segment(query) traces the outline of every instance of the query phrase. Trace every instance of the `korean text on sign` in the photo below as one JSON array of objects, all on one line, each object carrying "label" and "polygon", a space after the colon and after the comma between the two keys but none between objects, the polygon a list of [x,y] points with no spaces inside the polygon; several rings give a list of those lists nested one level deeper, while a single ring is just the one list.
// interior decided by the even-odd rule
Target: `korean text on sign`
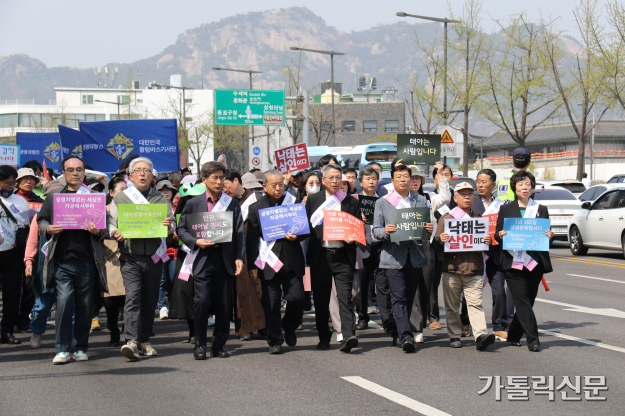
[{"label": "korean text on sign", "polygon": [[280,171],[284,174],[301,170],[308,169],[310,166],[306,144],[299,144],[275,151],[276,163]]},{"label": "korean text on sign", "polygon": [[531,381],[529,376],[480,376],[479,379],[487,381],[484,388],[477,393],[481,396],[491,390],[494,386],[496,401],[501,401],[502,395],[502,390],[506,390],[508,401],[529,401],[529,393],[532,389],[535,396],[547,396],[549,401],[555,401],[557,393],[560,393],[561,401],[582,401],[582,390],[584,400],[589,401],[605,401],[606,397],[601,395],[601,391],[608,391],[605,376],[563,376],[561,382],[556,383],[553,376],[531,376]]},{"label": "korean text on sign", "polygon": [[100,193],[92,194],[53,194],[53,224],[62,226],[65,229],[87,229],[91,223],[99,229],[106,229],[106,194]]},{"label": "korean text on sign", "polygon": [[399,134],[397,140],[397,155],[399,159],[402,159],[404,164],[432,164],[440,160],[441,144],[441,135],[432,134]]},{"label": "korean text on sign", "polygon": [[449,234],[449,239],[445,244],[445,252],[472,251],[485,251],[489,249],[489,245],[484,242],[484,238],[489,234],[489,225],[488,218],[469,218],[467,219],[445,219],[445,225],[444,232]]},{"label": "korean text on sign", "polygon": [[344,241],[349,238],[362,244],[362,245],[366,245],[364,226],[364,222],[349,214],[341,211],[327,210],[324,211],[323,232],[323,240],[330,241]]}]

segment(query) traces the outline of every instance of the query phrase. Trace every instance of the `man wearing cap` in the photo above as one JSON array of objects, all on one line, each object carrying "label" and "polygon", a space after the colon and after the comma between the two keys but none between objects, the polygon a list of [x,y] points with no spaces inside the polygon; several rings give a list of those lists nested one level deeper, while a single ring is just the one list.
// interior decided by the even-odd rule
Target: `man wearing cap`
[{"label": "man wearing cap", "polygon": [[[483,253],[479,251],[445,252],[444,253],[445,242],[449,240],[449,234],[444,232],[446,220],[473,217],[480,217],[470,209],[474,202],[474,188],[468,182],[463,182],[456,185],[454,189],[454,200],[458,207],[440,218],[433,242],[434,250],[440,252],[444,252],[442,263],[443,277],[443,291],[447,323],[447,328],[451,348],[461,348],[462,323],[459,312],[461,301],[461,294],[464,293],[468,308],[470,322],[476,341],[476,348],[481,351],[485,349],[495,341],[495,334],[487,332],[485,316],[482,305],[483,280],[484,268]],[[491,238],[489,234],[484,239],[485,244],[491,244]]]},{"label": "man wearing cap", "polygon": [[[254,274],[249,273],[246,261],[240,274],[236,276],[233,287],[235,298],[234,306],[235,335],[240,337],[241,341],[251,341],[253,332],[258,331],[262,332],[265,327],[265,319],[263,306],[261,302],[262,296],[262,288],[261,283]],[[247,220],[250,206],[263,196],[257,191],[262,190],[262,186],[253,174],[247,173],[242,176],[236,170],[228,169],[224,176],[224,192],[239,201],[245,231],[247,235]]]},{"label": "man wearing cap", "polygon": [[191,170],[187,167],[186,167],[182,169],[181,172],[183,178],[187,176],[192,174]]},{"label": "man wearing cap", "polygon": [[514,201],[516,198],[514,190],[510,186],[510,179],[516,172],[528,169],[531,159],[531,153],[529,149],[522,147],[514,149],[512,159],[514,168],[510,173],[500,180],[497,186],[497,197],[504,203],[508,203]]},{"label": "man wearing cap", "polygon": [[139,358],[140,350],[142,355],[153,356],[158,354],[150,343],[159,291],[163,263],[167,258],[165,238],[138,238],[126,239],[118,230],[118,205],[123,204],[167,204],[167,216],[161,224],[167,228],[167,235],[173,235],[175,228],[174,212],[164,194],[151,188],[153,165],[149,159],[141,157],[132,160],[129,165],[130,179],[134,186],[128,188],[115,196],[108,212],[109,235],[119,243],[121,271],[126,293],[124,309],[124,335],[127,342],[121,349],[121,353],[124,357],[134,360]]}]

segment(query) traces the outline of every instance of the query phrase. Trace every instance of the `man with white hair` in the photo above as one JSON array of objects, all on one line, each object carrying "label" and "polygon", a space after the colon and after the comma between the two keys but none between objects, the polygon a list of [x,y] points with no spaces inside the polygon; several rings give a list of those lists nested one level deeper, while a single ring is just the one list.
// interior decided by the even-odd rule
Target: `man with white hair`
[{"label": "man with white hair", "polygon": [[141,238],[125,239],[123,235],[118,232],[118,204],[163,204],[167,206],[167,217],[161,223],[168,228],[168,234],[172,235],[175,230],[174,213],[165,196],[151,187],[153,176],[153,164],[148,158],[140,157],[131,161],[129,167],[129,180],[135,185],[119,193],[115,196],[108,215],[109,235],[119,243],[121,269],[126,295],[124,309],[124,335],[128,343],[121,348],[122,355],[132,360],[138,359],[141,347],[141,354],[154,357],[157,353],[150,343],[150,337],[152,333],[163,265],[162,261],[167,259],[165,238]]}]

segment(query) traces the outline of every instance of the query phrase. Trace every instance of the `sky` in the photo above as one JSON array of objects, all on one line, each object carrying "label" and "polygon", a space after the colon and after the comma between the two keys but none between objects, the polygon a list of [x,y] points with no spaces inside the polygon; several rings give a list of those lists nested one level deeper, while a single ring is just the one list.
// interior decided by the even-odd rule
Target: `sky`
[{"label": "sky", "polygon": [[[401,18],[394,15],[398,11],[425,16],[446,17],[448,9],[445,2],[395,0],[391,2],[359,0],[315,0],[302,3],[286,0],[238,0],[234,2],[209,0],[154,0],[142,2],[134,0],[0,0],[0,55],[23,53],[42,61],[48,66],[92,67],[113,63],[126,63],[153,56],[175,42],[178,35],[191,28],[237,14],[296,6],[306,7],[325,20],[328,25],[347,32],[364,30],[379,24],[391,24],[404,19],[416,23],[417,19]],[[572,8],[576,2],[569,0],[525,0],[521,2],[494,0],[483,0],[484,27],[490,31],[496,27],[495,19],[504,19],[512,14],[524,12],[537,22],[541,16],[559,18],[559,26],[575,37]],[[457,13],[461,12],[465,0],[450,0],[451,6]],[[605,4],[605,0],[599,0],[599,4]]]}]

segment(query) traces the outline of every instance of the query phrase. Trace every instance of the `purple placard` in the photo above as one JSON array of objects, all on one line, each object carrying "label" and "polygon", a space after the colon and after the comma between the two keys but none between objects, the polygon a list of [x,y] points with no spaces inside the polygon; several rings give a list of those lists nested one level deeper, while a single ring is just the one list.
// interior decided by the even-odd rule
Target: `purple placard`
[{"label": "purple placard", "polygon": [[53,224],[62,226],[65,229],[86,229],[89,222],[93,222],[98,229],[106,229],[106,194],[102,193],[80,194],[62,194],[58,193],[53,195],[54,199],[53,204],[53,211],[54,213]]}]

